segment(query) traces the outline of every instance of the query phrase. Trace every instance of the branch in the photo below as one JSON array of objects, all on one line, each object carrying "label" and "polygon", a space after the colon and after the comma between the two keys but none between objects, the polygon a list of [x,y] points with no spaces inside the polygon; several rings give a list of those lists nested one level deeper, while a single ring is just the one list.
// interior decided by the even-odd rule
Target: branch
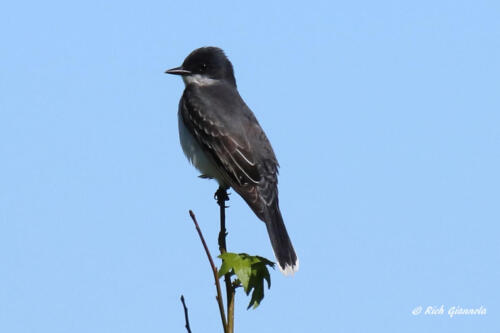
[{"label": "branch", "polygon": [[185,303],[184,297],[185,296],[181,295],[181,299],[180,297],[183,306],[185,317],[185,322],[186,322],[185,326],[187,330],[188,333],[192,333],[190,327],[188,315],[188,310]]},{"label": "branch", "polygon": [[229,199],[226,188],[219,187],[215,194],[215,197],[220,208],[220,230],[218,238],[218,243],[221,254],[225,253],[227,248],[226,245],[226,238],[227,234],[225,224],[225,201],[228,201]]},{"label": "branch", "polygon": [[[215,195],[218,204],[220,208],[220,230],[218,238],[219,249],[221,254],[227,253],[226,238],[227,234],[225,224],[225,209],[226,207],[225,202],[229,200],[229,197],[227,193],[227,188],[220,186]],[[226,288],[227,306],[227,311],[228,333],[234,333],[234,309],[235,289],[232,284],[230,272],[224,275],[224,279]]]},{"label": "branch", "polygon": [[227,325],[226,318],[224,310],[224,306],[222,298],[222,294],[220,285],[218,277],[218,272],[208,248],[196,219],[195,215],[190,209],[189,213],[194,223],[199,236],[204,248],[212,269],[216,286],[217,292],[216,300],[217,300],[219,307],[220,314],[224,330],[224,333],[228,333],[227,330]]}]

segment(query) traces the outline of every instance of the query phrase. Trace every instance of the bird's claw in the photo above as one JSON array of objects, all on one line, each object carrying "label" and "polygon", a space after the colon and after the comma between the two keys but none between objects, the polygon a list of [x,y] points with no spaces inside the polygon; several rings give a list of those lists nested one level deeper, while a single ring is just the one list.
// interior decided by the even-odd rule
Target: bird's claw
[{"label": "bird's claw", "polygon": [[[229,201],[229,195],[227,191],[228,188],[226,187],[219,187],[217,191],[216,191],[214,195],[214,199],[220,204],[224,204],[225,201]],[[226,208],[228,207],[226,206],[225,206]]]}]

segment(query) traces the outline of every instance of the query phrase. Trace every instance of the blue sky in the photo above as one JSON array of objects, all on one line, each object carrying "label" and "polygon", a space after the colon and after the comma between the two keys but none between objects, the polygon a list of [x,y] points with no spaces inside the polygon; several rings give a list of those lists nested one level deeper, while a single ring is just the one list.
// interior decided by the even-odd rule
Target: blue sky
[{"label": "blue sky", "polygon": [[[184,87],[180,79],[163,74],[164,70],[181,64],[185,56],[198,46],[215,45],[224,49],[234,65],[239,91],[265,128],[280,162],[280,201],[284,218],[300,259],[300,271],[292,278],[284,278],[278,271],[272,272],[272,286],[258,310],[245,310],[249,299],[239,292],[236,305],[236,332],[293,332],[495,332],[500,325],[500,229],[500,4],[494,1],[451,1],[247,2],[156,1],[8,2],[0,4],[0,156],[0,332],[185,332],[180,295],[184,293],[189,308],[193,332],[221,332],[214,287],[207,260],[188,215],[189,208],[195,212],[213,253],[217,251],[218,209],[212,198],[216,183],[196,178],[197,173],[187,162],[177,141],[177,103]],[[264,226],[237,195],[232,195],[228,215],[228,249],[274,258]],[[416,306],[487,308],[485,317],[411,315]]]}]

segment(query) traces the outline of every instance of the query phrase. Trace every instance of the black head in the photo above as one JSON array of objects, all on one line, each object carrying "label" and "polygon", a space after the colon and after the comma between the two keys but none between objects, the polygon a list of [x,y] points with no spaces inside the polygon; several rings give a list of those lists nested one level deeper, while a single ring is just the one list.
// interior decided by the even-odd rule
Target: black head
[{"label": "black head", "polygon": [[233,68],[231,63],[224,53],[222,49],[215,47],[203,47],[195,50],[186,58],[181,66],[166,71],[166,73],[187,76],[198,76],[209,79],[218,80],[224,80],[232,85],[236,86],[236,82],[234,76]]}]

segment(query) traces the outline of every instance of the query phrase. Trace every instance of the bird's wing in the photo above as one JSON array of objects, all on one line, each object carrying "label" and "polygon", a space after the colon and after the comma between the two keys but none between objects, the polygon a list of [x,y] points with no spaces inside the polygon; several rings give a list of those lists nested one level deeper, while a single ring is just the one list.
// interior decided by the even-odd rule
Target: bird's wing
[{"label": "bird's wing", "polygon": [[[200,90],[196,94],[186,89],[180,104],[180,111],[184,125],[202,147],[211,156],[219,171],[225,178],[226,182],[238,192],[255,212],[259,218],[263,219],[265,209],[277,198],[277,173],[278,164],[268,139],[252,113],[237,94],[224,99],[218,99],[217,95],[211,95],[209,99],[200,98]],[[241,103],[226,103],[235,100]],[[211,100],[210,105],[205,101]]]}]

